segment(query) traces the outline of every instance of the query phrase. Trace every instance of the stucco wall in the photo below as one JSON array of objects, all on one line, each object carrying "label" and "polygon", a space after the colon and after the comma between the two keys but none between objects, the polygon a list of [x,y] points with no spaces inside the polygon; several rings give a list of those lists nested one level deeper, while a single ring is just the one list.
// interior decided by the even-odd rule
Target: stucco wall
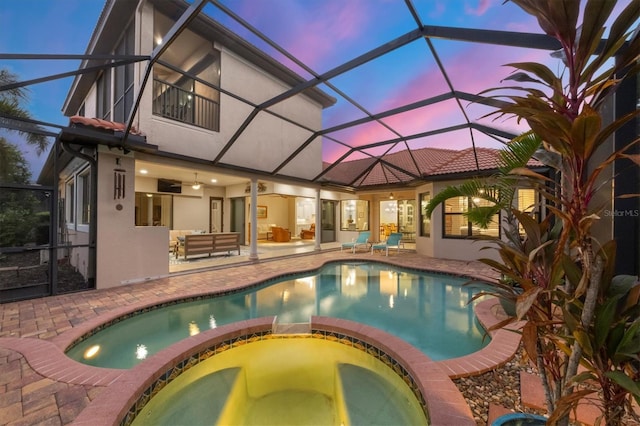
[{"label": "stucco wall", "polygon": [[[97,232],[96,288],[109,288],[133,281],[139,281],[168,275],[169,232],[167,227],[136,227],[134,223],[135,211],[134,182],[134,161],[132,156],[110,151],[105,148],[100,150],[98,160],[98,182],[102,183],[98,187],[97,213],[98,217]],[[114,200],[113,179],[114,168],[125,169],[125,198]],[[120,164],[116,164],[117,157]]]},{"label": "stucco wall", "polygon": [[[219,132],[194,127],[172,120],[152,115],[152,84],[148,83],[140,103],[138,127],[147,135],[148,142],[157,145],[162,150],[193,157],[214,160],[252,111],[253,107],[239,100],[224,94],[220,95],[220,128]],[[236,165],[271,172],[300,145],[312,133],[263,111],[258,114],[244,131],[242,135],[225,154],[222,161],[227,164]],[[216,48],[221,50],[221,87],[257,104],[290,89],[286,85],[234,54],[215,41]],[[312,129],[320,129],[322,107],[301,93],[273,106],[270,110]],[[285,167],[280,173],[303,178],[312,178],[321,172],[321,142],[318,138],[301,153],[296,162]],[[153,9],[146,4],[138,16],[139,32],[143,40],[138,47],[141,54],[148,54],[151,46],[153,22]],[[138,75],[142,71],[139,64]]]}]

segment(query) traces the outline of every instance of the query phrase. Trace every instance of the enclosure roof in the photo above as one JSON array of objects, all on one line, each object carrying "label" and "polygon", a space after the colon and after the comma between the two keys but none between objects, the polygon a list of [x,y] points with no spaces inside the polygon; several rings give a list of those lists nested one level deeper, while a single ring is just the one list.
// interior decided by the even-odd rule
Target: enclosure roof
[{"label": "enclosure roof", "polygon": [[[163,37],[168,47],[186,29],[223,45],[235,54],[268,71],[289,86],[258,105],[248,103],[246,115],[225,144],[227,151],[265,114],[274,114],[280,104],[294,95],[305,94],[323,108],[321,129],[309,129],[294,120],[284,119],[283,125],[302,130],[297,145],[287,157],[256,172],[261,176],[283,179],[301,177],[287,175],[297,162],[307,161],[306,150],[321,143],[323,168],[321,174],[301,179],[311,184],[332,185],[352,190],[391,186],[415,185],[438,176],[495,169],[496,150],[527,129],[525,123],[494,115],[499,103],[486,97],[485,90],[514,84],[504,81],[513,70],[505,64],[529,61],[545,63],[553,70],[562,70],[562,64],[551,54],[560,47],[557,41],[541,32],[535,19],[510,2],[417,1],[351,0],[298,1],[290,0],[233,1],[228,0],[148,0],[159,11],[175,20],[177,24]],[[110,61],[156,63],[166,47],[156,47],[150,56],[126,57],[108,54],[123,29],[122,16],[133,15],[138,3],[128,0],[107,0],[64,105],[66,115],[76,114],[97,73]],[[204,160],[213,167],[228,168],[224,155]],[[125,127],[125,140],[136,119],[133,115]],[[221,83],[223,93],[242,98]],[[616,9],[620,10],[629,3],[622,1]]]}]

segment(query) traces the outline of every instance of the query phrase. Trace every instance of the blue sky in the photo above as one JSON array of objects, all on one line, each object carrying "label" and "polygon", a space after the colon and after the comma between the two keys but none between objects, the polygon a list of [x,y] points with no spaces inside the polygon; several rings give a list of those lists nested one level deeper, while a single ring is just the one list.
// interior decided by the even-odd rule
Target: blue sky
[{"label": "blue sky", "polygon": [[[314,71],[320,74],[415,29],[416,25],[403,0],[228,0],[223,3]],[[84,53],[105,0],[0,0],[0,26],[5,36],[0,38],[0,53]],[[449,88],[425,41],[421,39],[363,66],[332,79],[330,83],[373,114],[447,92]],[[455,90],[474,93],[497,86],[511,71],[502,65],[509,62],[549,60],[548,52],[536,51],[433,39],[433,44]],[[540,32],[535,20],[510,2],[504,4],[503,0],[413,0],[423,24],[430,25],[528,32]],[[465,120],[464,113],[474,122],[488,111],[466,104],[463,111],[452,101],[389,118],[384,121],[403,135],[460,123]],[[73,78],[65,79],[29,86],[30,101],[26,106],[35,119],[65,125],[69,122],[60,111]],[[21,81],[76,69],[79,61],[36,61],[0,60],[0,67],[8,69],[19,76]],[[396,137],[394,133],[376,122],[330,135],[351,147]],[[324,112],[323,121],[325,128],[359,118],[365,115],[325,84],[320,88],[339,99],[337,104]],[[283,57],[210,4],[206,9],[216,19],[288,65],[306,79],[312,75]],[[417,146],[435,146],[459,149],[471,146],[467,135],[449,134],[413,142]],[[328,161],[349,149],[329,141],[324,155]],[[45,157],[36,158],[31,147],[24,149],[36,176]],[[513,122],[490,123],[506,130],[519,131]],[[5,134],[7,140],[19,142],[19,135]],[[494,141],[478,140],[479,146],[491,146]]]},{"label": "blue sky", "polygon": [[[0,39],[0,53],[29,53],[33,54],[54,53],[79,54],[84,53],[96,22],[104,4],[104,0],[0,0],[0,25],[3,35]],[[68,125],[68,118],[63,116],[61,109],[72,81],[72,77],[51,82],[28,86],[29,101],[25,106],[34,119],[62,125]],[[0,67],[7,69],[18,76],[20,81],[29,80],[75,69],[79,66],[79,61],[52,61],[0,60]],[[32,165],[32,171],[36,177],[47,155],[36,156],[34,148],[20,144],[27,159]],[[21,137],[14,133],[4,133],[0,132],[7,140],[17,143],[21,142]]]}]

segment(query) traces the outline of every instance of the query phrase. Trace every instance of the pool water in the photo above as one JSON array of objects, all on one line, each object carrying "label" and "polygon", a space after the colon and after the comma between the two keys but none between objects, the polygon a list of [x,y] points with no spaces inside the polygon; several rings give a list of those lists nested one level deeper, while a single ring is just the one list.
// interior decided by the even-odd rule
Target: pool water
[{"label": "pool water", "polygon": [[433,360],[447,359],[474,353],[489,343],[473,312],[473,304],[468,303],[474,294],[482,290],[479,285],[463,285],[469,280],[452,276],[401,269],[379,263],[332,263],[324,266],[316,273],[292,277],[228,295],[172,305],[150,311],[116,323],[94,334],[70,349],[67,353],[71,358],[89,365],[113,368],[131,368],[149,356],[180,340],[208,329],[242,320],[275,315],[280,323],[308,322],[311,316],[323,316],[340,318],[367,324],[403,339],[421,350]]},{"label": "pool water", "polygon": [[231,424],[260,425],[422,425],[427,423],[423,409],[408,385],[390,368],[364,351],[336,342],[310,338],[280,338],[252,342],[220,353],[192,367],[170,382],[147,403],[133,421],[132,426],[147,425],[227,425]]}]

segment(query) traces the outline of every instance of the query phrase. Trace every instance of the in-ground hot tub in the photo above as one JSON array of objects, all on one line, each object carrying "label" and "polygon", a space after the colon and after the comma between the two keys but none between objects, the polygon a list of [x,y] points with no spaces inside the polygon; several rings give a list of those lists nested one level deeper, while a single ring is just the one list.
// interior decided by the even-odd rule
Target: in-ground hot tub
[{"label": "in-ground hot tub", "polygon": [[419,425],[428,423],[421,405],[408,386],[399,375],[377,358],[364,351],[333,341],[302,336],[259,340],[236,347],[214,356],[184,372],[151,399],[133,421],[133,425],[220,424],[265,425],[349,425],[353,424],[382,425],[398,424]]},{"label": "in-ground hot tub", "polygon": [[96,418],[103,424],[127,426],[134,424],[195,424],[206,418],[206,424],[306,424],[348,425],[353,424],[455,424],[459,426],[475,426],[475,420],[463,396],[440,366],[415,347],[400,339],[375,328],[346,320],[324,317],[312,317],[303,330],[289,325],[275,325],[275,317],[263,317],[226,325],[194,335],[161,351],[129,370],[119,370],[118,376],[107,384],[108,388],[76,417],[74,424],[81,426],[96,426]]}]

